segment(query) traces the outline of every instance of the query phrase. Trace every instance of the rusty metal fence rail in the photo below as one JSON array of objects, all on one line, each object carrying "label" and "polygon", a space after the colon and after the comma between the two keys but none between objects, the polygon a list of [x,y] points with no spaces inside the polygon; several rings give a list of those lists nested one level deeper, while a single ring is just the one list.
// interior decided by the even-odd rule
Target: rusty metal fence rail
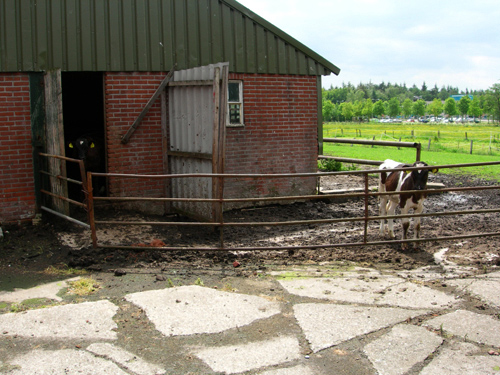
[{"label": "rusty metal fence rail", "polygon": [[[59,203],[64,202],[84,209],[88,212],[89,203],[87,199],[82,202],[76,201],[68,197],[67,188],[63,189],[62,188],[63,194],[54,192],[48,190],[55,190],[53,185],[57,184],[61,185],[74,184],[80,186],[85,196],[88,195],[87,187],[88,187],[85,168],[83,160],[69,158],[62,156],[43,153],[39,153],[39,156],[46,158],[48,160],[58,160],[64,163],[68,162],[77,164],[79,168],[81,180],[77,180],[67,177],[65,164],[62,164],[58,174],[41,168],[40,171],[41,175],[48,177],[50,182],[50,188],[44,189],[43,187],[40,191],[45,197],[49,197],[54,201]],[[40,209],[68,221],[88,229],[90,229],[90,224],[85,223],[70,216],[69,211],[70,213],[69,207],[61,212],[53,208],[47,207],[49,204],[41,204]],[[90,221],[90,214],[87,219]],[[57,206],[55,203],[53,206]]]},{"label": "rusty metal fence rail", "polygon": [[[387,240],[375,241],[368,241],[368,223],[376,220],[421,217],[500,213],[500,207],[490,209],[436,212],[431,213],[385,216],[370,216],[369,211],[369,198],[391,194],[370,191],[368,183],[370,175],[381,173],[378,169],[356,171],[291,174],[193,174],[171,175],[149,175],[98,173],[87,172],[87,179],[89,224],[91,229],[93,246],[101,248],[113,248],[145,250],[143,246],[107,245],[98,243],[97,227],[113,225],[189,226],[211,227],[220,229],[220,237],[218,246],[196,247],[176,246],[154,247],[155,250],[176,251],[252,251],[306,249],[322,249],[387,244]],[[236,198],[226,199],[221,196],[215,199],[201,198],[159,198],[137,197],[92,197],[92,177],[98,177],[159,179],[178,178],[217,178],[221,179],[238,178],[290,178],[332,176],[336,175],[364,175],[364,186],[362,191],[348,194],[333,194],[254,198]],[[219,221],[215,222],[130,221],[116,221],[96,220],[94,216],[94,202],[100,201],[113,202],[148,201],[165,202],[183,201],[196,202],[209,202],[220,205],[222,212],[225,203],[260,203],[284,201],[305,201],[323,199],[338,199],[340,198],[359,198],[364,200],[364,212],[357,217],[308,220],[297,220],[273,222],[225,222],[222,214]],[[308,245],[288,246],[236,247],[226,246],[224,240],[224,228],[232,227],[291,226],[340,223],[343,222],[362,222],[364,226],[363,242],[347,243],[322,243]],[[391,240],[391,243],[406,243],[453,240],[493,236],[500,236],[500,232],[490,232],[488,233],[470,233],[454,236],[400,240]],[[420,168],[412,167],[387,170],[384,171],[410,171],[420,169],[441,169],[500,165],[500,161],[483,163],[431,166]],[[418,192],[435,193],[458,192],[486,190],[500,190],[500,185],[489,186],[461,187],[427,190]]]}]

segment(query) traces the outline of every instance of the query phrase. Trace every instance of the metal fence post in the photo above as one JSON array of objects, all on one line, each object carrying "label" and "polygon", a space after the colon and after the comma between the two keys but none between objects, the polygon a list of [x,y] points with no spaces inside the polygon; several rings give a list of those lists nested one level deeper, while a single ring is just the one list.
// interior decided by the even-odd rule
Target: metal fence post
[{"label": "metal fence post", "polygon": [[369,209],[369,184],[368,173],[364,173],[365,183],[365,190],[364,188],[365,195],[364,193],[365,206],[364,219],[365,217],[364,224],[364,243],[367,243],[367,231],[368,227]]},{"label": "metal fence post", "polygon": [[97,237],[95,224],[94,209],[93,189],[92,186],[92,172],[88,171],[87,174],[87,206],[89,223],[91,230],[91,234],[93,249],[97,248]]}]

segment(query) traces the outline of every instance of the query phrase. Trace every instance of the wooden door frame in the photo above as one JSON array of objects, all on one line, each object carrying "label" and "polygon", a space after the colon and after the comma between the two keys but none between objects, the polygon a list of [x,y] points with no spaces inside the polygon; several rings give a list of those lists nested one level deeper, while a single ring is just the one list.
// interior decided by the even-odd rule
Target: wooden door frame
[{"label": "wooden door frame", "polygon": [[[65,148],[63,118],[62,87],[61,70],[58,69],[45,72],[45,113],[46,135],[46,152],[51,155],[65,156]],[[66,170],[66,161],[54,158],[50,158],[48,165],[50,175],[50,186],[53,194],[59,195],[68,198],[68,190],[67,181],[52,176],[58,176],[67,177]],[[60,199],[52,198],[52,208],[56,211],[65,215],[69,215],[69,203]]]}]

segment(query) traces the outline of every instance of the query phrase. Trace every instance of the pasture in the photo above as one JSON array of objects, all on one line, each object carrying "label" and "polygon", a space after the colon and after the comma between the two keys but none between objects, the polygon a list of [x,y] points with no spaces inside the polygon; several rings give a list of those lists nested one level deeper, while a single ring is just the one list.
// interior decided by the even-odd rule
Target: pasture
[{"label": "pasture", "polygon": [[[422,160],[433,165],[440,165],[500,161],[500,127],[489,124],[438,124],[410,123],[405,122],[401,123],[324,123],[323,137],[328,138],[347,138],[386,141],[419,142],[422,146]],[[388,158],[403,162],[415,162],[415,150],[404,148],[399,149],[391,147],[336,144],[324,142],[324,155],[373,160],[384,160]],[[460,173],[477,175],[490,179],[498,179],[500,171],[498,166],[490,167],[475,167],[459,170],[448,170],[442,172],[449,173]]]}]

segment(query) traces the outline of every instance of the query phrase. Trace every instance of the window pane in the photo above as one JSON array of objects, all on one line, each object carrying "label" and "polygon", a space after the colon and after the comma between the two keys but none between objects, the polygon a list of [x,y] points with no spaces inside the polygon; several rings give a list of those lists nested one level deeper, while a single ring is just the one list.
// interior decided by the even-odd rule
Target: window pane
[{"label": "window pane", "polygon": [[229,107],[229,123],[232,124],[241,124],[240,117],[240,104],[230,104]]},{"label": "window pane", "polygon": [[229,82],[228,87],[228,101],[231,102],[239,102],[240,100],[240,96],[239,83],[237,82]]}]

